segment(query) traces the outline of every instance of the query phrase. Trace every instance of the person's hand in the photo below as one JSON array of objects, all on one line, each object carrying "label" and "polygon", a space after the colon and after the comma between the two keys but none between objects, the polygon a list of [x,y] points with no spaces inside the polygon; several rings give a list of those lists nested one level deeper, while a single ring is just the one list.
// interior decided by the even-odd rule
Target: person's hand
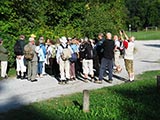
[{"label": "person's hand", "polygon": [[122,33],[123,34],[121,30],[119,32],[122,37]]}]

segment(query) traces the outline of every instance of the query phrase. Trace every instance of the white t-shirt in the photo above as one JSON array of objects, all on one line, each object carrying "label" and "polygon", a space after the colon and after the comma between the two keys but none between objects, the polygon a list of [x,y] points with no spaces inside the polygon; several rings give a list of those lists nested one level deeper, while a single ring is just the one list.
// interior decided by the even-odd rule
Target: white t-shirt
[{"label": "white t-shirt", "polygon": [[125,48],[125,50],[124,59],[133,60],[134,56],[133,58],[135,44],[133,43],[135,42],[128,42],[128,48]]}]

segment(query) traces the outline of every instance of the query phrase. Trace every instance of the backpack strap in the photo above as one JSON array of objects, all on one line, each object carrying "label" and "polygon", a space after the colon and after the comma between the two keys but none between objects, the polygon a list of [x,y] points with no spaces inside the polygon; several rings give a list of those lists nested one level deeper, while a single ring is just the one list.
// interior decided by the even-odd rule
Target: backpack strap
[{"label": "backpack strap", "polygon": [[61,43],[60,45],[63,49],[66,48],[68,48],[68,44],[67,43],[66,47],[64,47]]},{"label": "backpack strap", "polygon": [[60,45],[64,50],[64,47],[61,43]]}]

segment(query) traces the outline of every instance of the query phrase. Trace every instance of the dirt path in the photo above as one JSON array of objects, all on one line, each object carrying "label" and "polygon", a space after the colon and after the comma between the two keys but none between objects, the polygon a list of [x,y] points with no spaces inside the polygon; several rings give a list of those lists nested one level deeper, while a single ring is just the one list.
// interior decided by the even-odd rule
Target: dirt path
[{"label": "dirt path", "polygon": [[[112,84],[106,83],[108,82],[103,81],[103,84],[96,84],[91,82],[85,83],[83,81],[79,80],[72,82],[71,82],[67,85],[59,85],[56,79],[50,76],[45,76],[42,78],[37,81],[39,82],[32,83],[26,80],[18,80],[15,78],[11,78],[7,80],[0,81],[0,112],[6,111],[10,109],[11,109],[34,102],[35,102],[47,99],[54,97],[58,97],[64,95],[73,93],[77,92],[81,92],[85,89],[95,89],[118,84],[124,83],[123,79],[127,79],[127,74],[124,67],[124,63],[123,60],[121,60],[123,68],[123,69],[122,73],[114,75],[114,80]],[[135,55],[134,64],[135,74],[140,74],[145,71],[156,70],[160,70],[160,51],[159,53],[160,47],[160,40],[155,40],[157,41],[146,41],[148,42],[142,41],[137,41],[135,42],[136,46],[136,51]]]}]

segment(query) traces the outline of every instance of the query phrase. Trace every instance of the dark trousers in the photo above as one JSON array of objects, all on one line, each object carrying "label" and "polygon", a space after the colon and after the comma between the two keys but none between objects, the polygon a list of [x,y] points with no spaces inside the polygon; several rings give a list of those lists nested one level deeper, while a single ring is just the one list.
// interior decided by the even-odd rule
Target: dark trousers
[{"label": "dark trousers", "polygon": [[113,60],[108,59],[106,58],[102,58],[100,67],[99,76],[99,80],[103,80],[103,76],[105,71],[106,71],[106,65],[108,68],[109,76],[109,80],[112,80],[113,74],[112,75],[113,67]]},{"label": "dark trousers", "polygon": [[57,63],[56,58],[49,58],[49,60],[50,66],[49,64],[50,68],[51,75],[55,75],[53,76],[58,77],[60,73],[59,69],[59,65]]},{"label": "dark trousers", "polygon": [[96,55],[93,59],[93,68],[97,71],[95,71],[94,75],[98,77],[99,75],[99,70],[100,66],[99,57],[97,56]]}]

